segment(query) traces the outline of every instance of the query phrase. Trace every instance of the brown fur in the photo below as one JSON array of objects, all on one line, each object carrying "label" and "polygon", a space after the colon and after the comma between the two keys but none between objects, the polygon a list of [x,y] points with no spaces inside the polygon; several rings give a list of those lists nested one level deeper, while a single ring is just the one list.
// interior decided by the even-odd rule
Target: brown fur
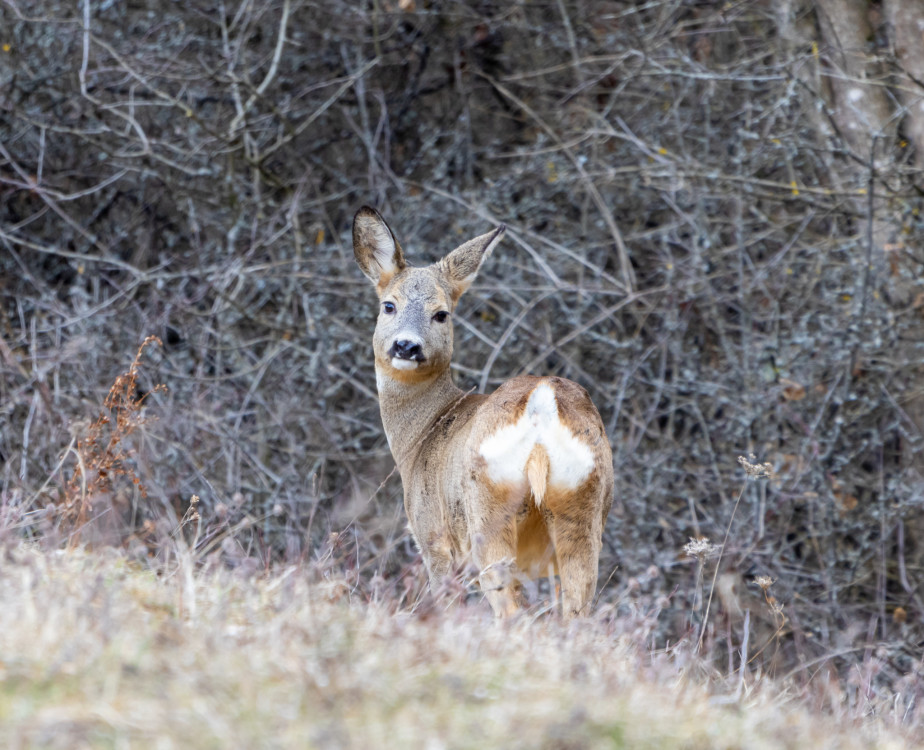
[{"label": "brown fur", "polygon": [[[373,341],[377,381],[383,425],[401,475],[409,525],[423,555],[434,590],[454,566],[470,560],[479,568],[481,585],[498,617],[514,613],[521,603],[518,576],[547,576],[550,566],[561,578],[564,615],[587,614],[595,591],[603,526],[611,505],[613,482],[612,453],[600,418],[586,391],[574,382],[555,377],[520,376],[507,381],[491,395],[465,394],[452,383],[449,367],[453,345],[451,320],[437,323],[437,313],[451,312],[502,234],[503,227],[465,243],[431,267],[419,268],[408,266],[390,228],[372,208],[362,208],[354,220],[354,252],[359,266],[375,285],[382,305]],[[542,384],[553,390],[558,420],[588,450],[593,463],[579,486],[555,486],[548,449],[535,443],[524,465],[523,476],[495,483],[481,448],[501,427],[516,424],[525,413],[531,394]],[[410,337],[421,346],[422,358],[416,365],[393,356],[392,347],[398,337]],[[390,313],[385,310],[386,301],[395,307]]]},{"label": "brown fur", "polygon": [[536,506],[540,506],[546,491],[550,468],[548,453],[541,444],[535,444],[532,449],[525,466],[526,477]]}]

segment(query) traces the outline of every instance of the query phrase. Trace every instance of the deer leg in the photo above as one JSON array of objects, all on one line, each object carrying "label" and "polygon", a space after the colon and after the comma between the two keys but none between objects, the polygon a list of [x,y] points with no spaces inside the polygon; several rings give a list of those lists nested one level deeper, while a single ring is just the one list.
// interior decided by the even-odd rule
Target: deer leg
[{"label": "deer leg", "polygon": [[421,550],[428,573],[430,590],[435,594],[439,591],[443,582],[449,575],[451,571],[453,558],[449,536],[444,532],[434,531],[425,540],[421,540]]},{"label": "deer leg", "polygon": [[523,604],[516,565],[517,543],[516,513],[488,498],[480,507],[485,516],[472,523],[473,559],[480,571],[479,580],[481,586],[496,617],[506,617],[515,613]]},{"label": "deer leg", "polygon": [[596,588],[598,573],[598,562],[602,543],[600,526],[582,515],[572,516],[565,512],[553,513],[552,531],[562,591],[562,609],[564,618],[568,619],[589,614]]},{"label": "deer leg", "polygon": [[419,548],[427,570],[431,592],[435,594],[439,592],[444,580],[451,574],[453,562],[452,546],[448,531],[442,517],[434,503],[430,502],[425,487],[422,493],[419,487],[405,486],[405,508],[408,519],[408,526]]},{"label": "deer leg", "polygon": [[480,534],[476,546],[475,561],[480,569],[479,582],[496,617],[506,617],[515,613],[520,607],[522,603],[515,561],[516,547],[514,524],[505,524],[504,528],[492,530],[488,535]]}]

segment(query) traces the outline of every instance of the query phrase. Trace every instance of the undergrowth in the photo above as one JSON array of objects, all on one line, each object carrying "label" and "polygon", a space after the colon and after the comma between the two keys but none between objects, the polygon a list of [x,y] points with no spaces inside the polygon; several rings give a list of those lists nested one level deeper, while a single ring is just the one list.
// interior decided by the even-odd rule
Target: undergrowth
[{"label": "undergrowth", "polygon": [[[145,392],[140,389],[138,379],[145,347],[155,344],[162,346],[160,339],[149,335],[140,346],[128,370],[116,378],[103,403],[103,411],[88,425],[83,433],[75,435],[71,450],[75,463],[71,477],[64,486],[56,511],[59,532],[65,534],[72,544],[77,544],[85,527],[94,519],[94,514],[118,513],[128,491],[136,496],[136,500],[142,502],[147,499],[147,492],[132,463],[134,449],[128,444],[131,436],[151,419],[146,413],[147,399],[154,394],[166,391],[165,384],[157,384]],[[122,523],[118,531],[133,534],[137,514],[133,514],[132,520]]]},{"label": "undergrowth", "polygon": [[[421,564],[415,559],[394,575],[383,569],[356,522],[332,533],[311,553],[285,561],[269,557],[259,543],[260,517],[231,518],[231,510],[206,513],[194,495],[181,515],[171,507],[145,506],[141,531],[135,514],[122,513],[114,499],[123,486],[147,499],[136,465],[146,460],[129,441],[135,431],[152,420],[147,411],[166,387],[139,388],[142,354],[154,337],[147,339],[106,396],[103,412],[65,452],[76,464],[61,486],[53,527],[7,505],[3,510],[0,628],[0,739],[6,747],[467,747],[902,748],[922,741],[920,698],[924,669],[920,660],[902,679],[884,685],[877,679],[889,655],[871,644],[849,671],[838,670],[835,656],[795,666],[780,659],[781,642],[799,637],[798,602],[778,602],[770,575],[755,576],[762,606],[742,609],[722,562],[729,549],[734,509],[721,545],[700,536],[677,553],[696,565],[685,619],[670,624],[671,600],[651,585],[660,572],[602,591],[593,615],[564,626],[547,599],[554,586],[531,590],[531,607],[509,621],[497,622],[465,571],[438,592],[428,592]],[[739,499],[750,482],[772,479],[772,466],[741,457],[745,476]],[[666,642],[659,636],[666,628],[676,636]]]},{"label": "undergrowth", "polygon": [[0,585],[0,742],[6,747],[350,748],[354,747],[667,748],[909,748],[922,739],[914,713],[904,713],[899,703],[849,699],[850,688],[828,672],[805,684],[753,675],[729,681],[685,644],[652,652],[647,646],[656,614],[639,611],[627,616],[606,605],[591,617],[563,626],[557,618],[522,616],[498,623],[482,605],[412,607],[348,576],[345,560],[273,566],[260,574],[244,574],[176,550],[167,563],[142,565],[111,549],[74,548],[57,555],[22,544],[5,546]]},{"label": "undergrowth", "polygon": [[[604,539],[597,611],[653,623],[642,637],[646,653],[690,648],[738,694],[768,676],[802,690],[830,680],[850,706],[894,704],[913,715],[919,702],[924,617],[924,271],[919,88],[905,72],[915,48],[899,38],[922,17],[919,3],[872,2],[841,25],[847,1],[745,0],[736,3],[652,2],[300,2],[174,3],[161,20],[150,4],[6,0],[0,37],[0,530],[6,545],[30,540],[44,550],[114,548],[143,566],[221,566],[242,577],[263,575],[280,565],[318,565],[335,587],[426,616],[431,608],[418,555],[404,528],[400,485],[381,425],[369,344],[376,303],[351,258],[349,225],[358,205],[375,205],[387,216],[410,260],[422,265],[503,221],[508,234],[456,311],[454,378],[463,391],[487,392],[517,373],[561,376],[580,382],[598,407],[614,451],[616,492]],[[147,331],[164,343],[149,346],[100,423],[100,403]],[[456,607],[484,606],[464,575],[443,592]],[[747,481],[735,457],[752,453],[773,466],[773,478]],[[690,538],[710,547],[697,556],[682,552]],[[533,594],[536,617],[548,595],[544,583]]]}]

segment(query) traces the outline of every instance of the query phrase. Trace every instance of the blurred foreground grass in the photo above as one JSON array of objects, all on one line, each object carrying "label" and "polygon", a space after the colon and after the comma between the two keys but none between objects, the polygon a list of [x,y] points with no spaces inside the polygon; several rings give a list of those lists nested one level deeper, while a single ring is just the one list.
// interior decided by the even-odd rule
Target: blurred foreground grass
[{"label": "blurred foreground grass", "polygon": [[247,576],[182,560],[155,572],[111,550],[50,552],[15,544],[0,552],[0,746],[7,748],[304,748],[309,747],[498,748],[897,748],[918,746],[913,737],[894,728],[901,719],[882,710],[864,715],[838,705],[836,686],[821,686],[812,695],[766,678],[736,688],[712,679],[689,653],[651,654],[620,619],[606,612],[566,627],[548,616],[495,623],[484,605],[429,606],[412,613],[397,611],[394,602],[361,602],[344,582],[307,564]]}]

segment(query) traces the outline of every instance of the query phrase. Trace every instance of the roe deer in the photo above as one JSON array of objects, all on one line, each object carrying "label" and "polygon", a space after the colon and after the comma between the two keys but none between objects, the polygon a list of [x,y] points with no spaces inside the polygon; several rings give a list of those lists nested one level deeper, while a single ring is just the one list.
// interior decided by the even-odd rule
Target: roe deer
[{"label": "roe deer", "polygon": [[560,575],[565,618],[588,613],[596,588],[603,527],[612,502],[613,478],[612,453],[600,416],[583,387],[559,377],[517,376],[505,382],[492,395],[466,394],[454,385],[449,369],[453,348],[452,311],[505,231],[504,225],[461,245],[436,263],[425,268],[409,266],[391,229],[374,208],[362,207],[354,217],[353,240],[356,262],[378,291],[380,309],[373,340],[376,379],[384,431],[401,476],[409,527],[424,558],[433,591],[456,564],[470,557],[480,571],[480,583],[497,617],[513,614],[522,603],[516,575],[507,570],[514,559],[519,572],[536,579],[551,569]]}]

